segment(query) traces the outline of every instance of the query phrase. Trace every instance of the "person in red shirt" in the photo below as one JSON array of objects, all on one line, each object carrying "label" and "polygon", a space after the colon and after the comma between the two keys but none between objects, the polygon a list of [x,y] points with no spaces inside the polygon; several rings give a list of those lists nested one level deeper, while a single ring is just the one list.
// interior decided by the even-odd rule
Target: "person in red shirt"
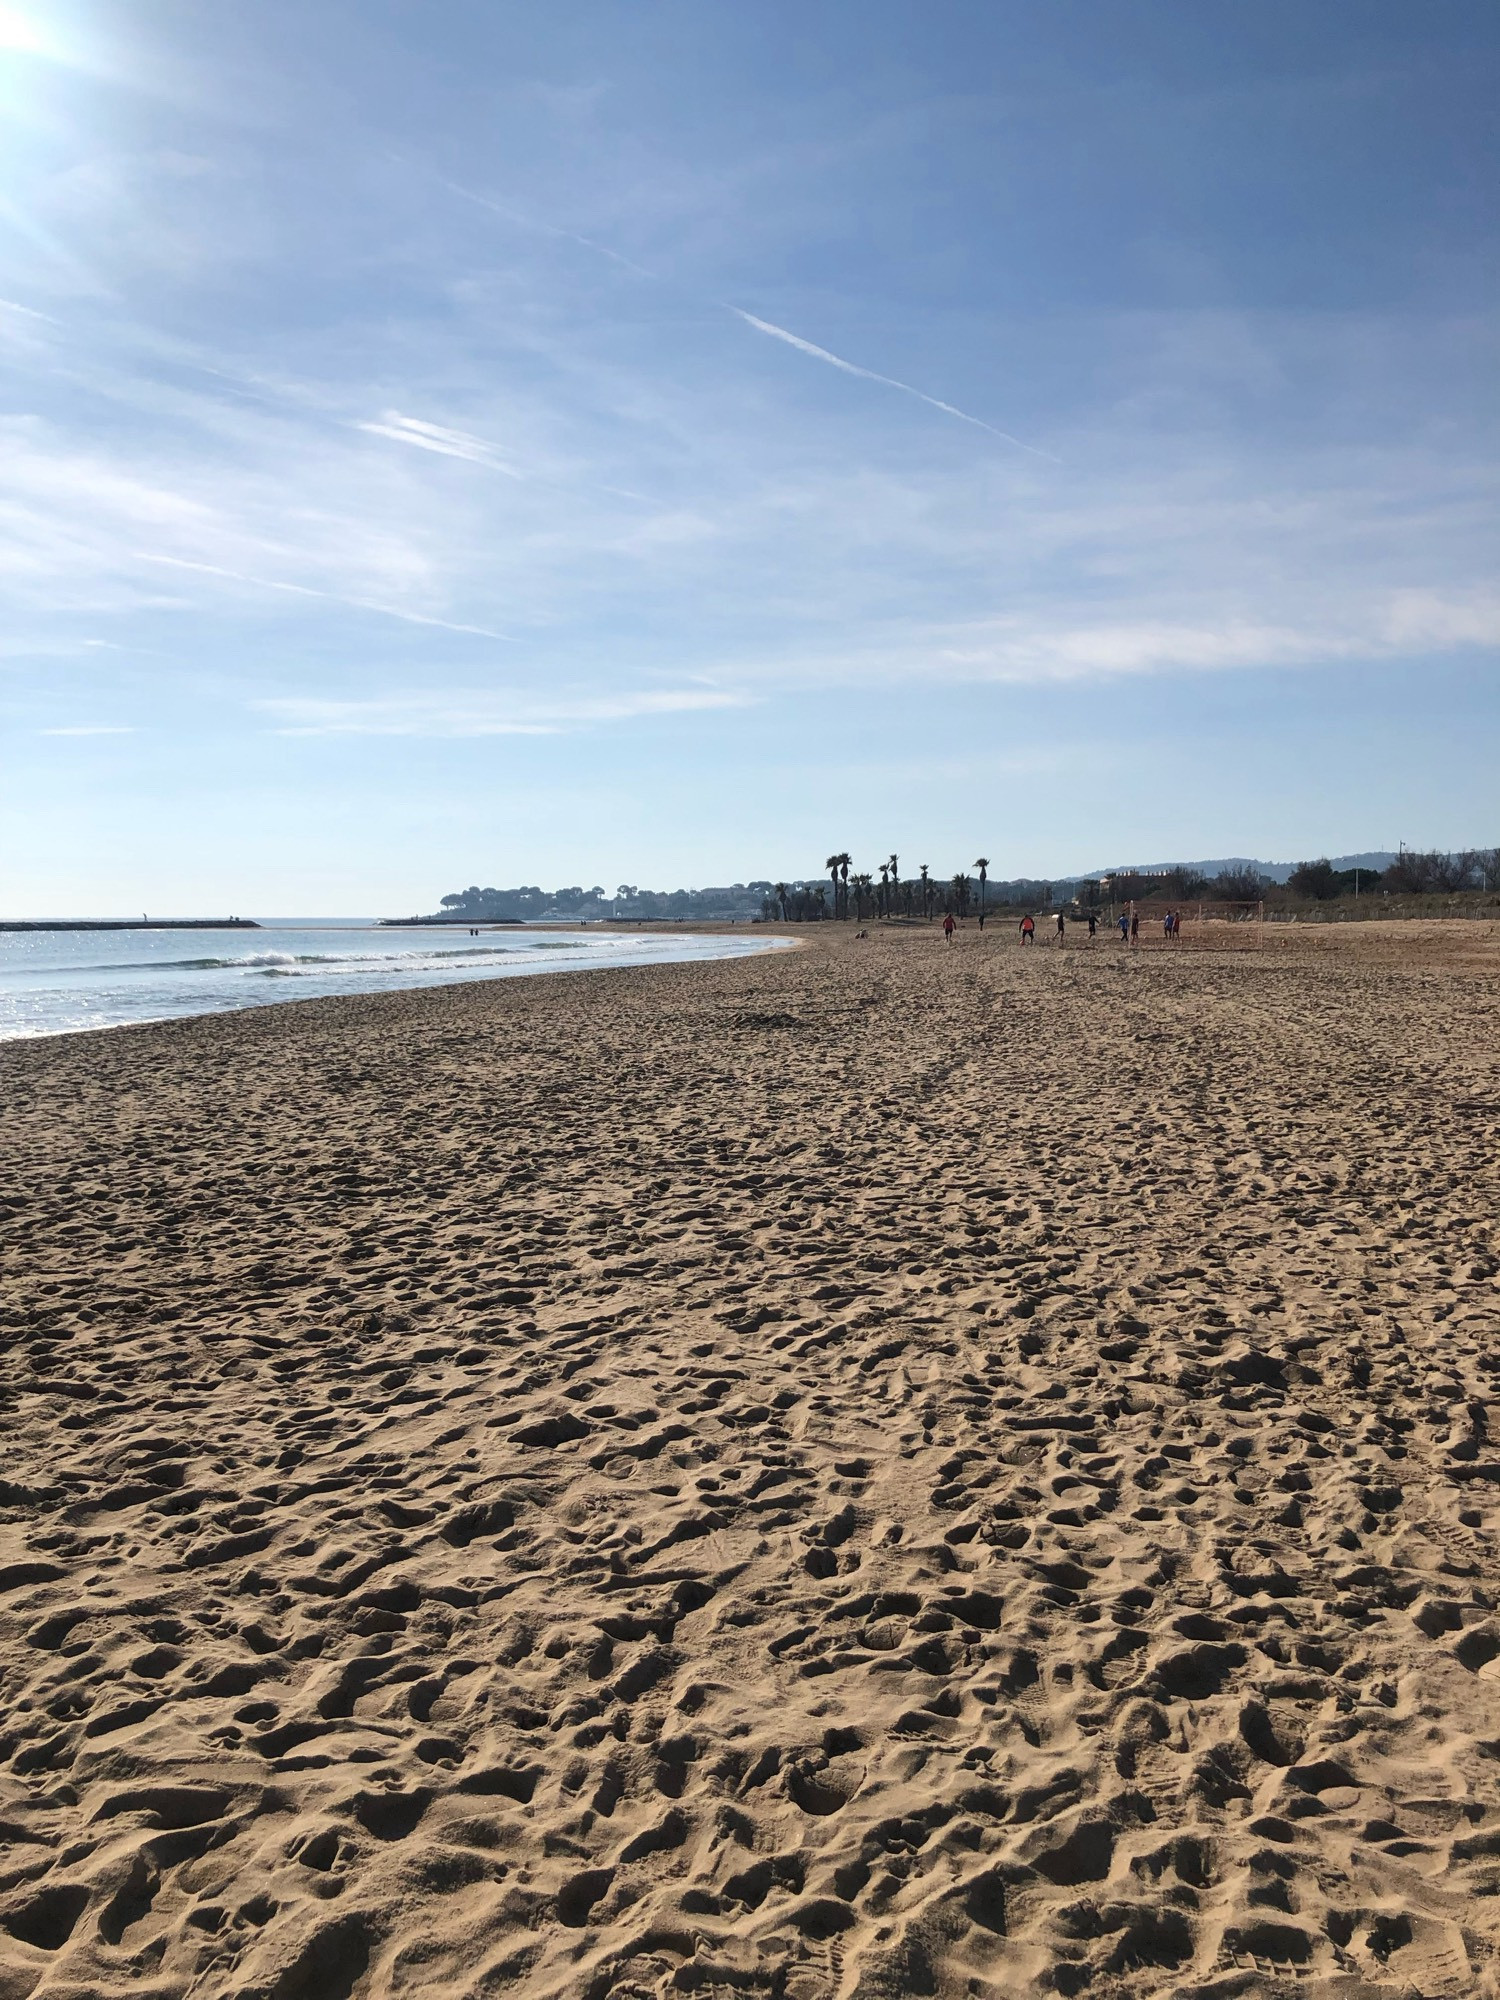
[{"label": "person in red shirt", "polygon": [[956,927],[954,918],[951,912],[945,915],[942,926],[946,942],[951,945],[954,932]]},{"label": "person in red shirt", "polygon": [[1023,944],[1030,944],[1034,941],[1035,925],[1033,917],[1029,914],[1023,918],[1020,927],[1021,940]]}]

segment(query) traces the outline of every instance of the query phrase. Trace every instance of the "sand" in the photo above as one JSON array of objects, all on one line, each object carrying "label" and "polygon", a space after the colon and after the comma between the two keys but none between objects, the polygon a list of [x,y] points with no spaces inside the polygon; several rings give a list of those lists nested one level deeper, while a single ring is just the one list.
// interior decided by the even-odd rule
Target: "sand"
[{"label": "sand", "polygon": [[1011,932],[815,932],[786,956],[312,1003],[0,1050],[6,1225],[0,1755],[0,1996],[343,2000],[348,1996],[1147,1995],[1453,1996],[1500,1993],[1500,1465],[1496,1408],[1500,929],[1456,924],[1190,934],[1182,945],[1019,947]]}]

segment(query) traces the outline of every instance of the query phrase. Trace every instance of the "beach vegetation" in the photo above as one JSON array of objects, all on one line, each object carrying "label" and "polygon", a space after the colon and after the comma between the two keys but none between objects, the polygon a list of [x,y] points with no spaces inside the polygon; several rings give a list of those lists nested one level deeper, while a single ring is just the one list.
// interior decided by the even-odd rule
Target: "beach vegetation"
[{"label": "beach vegetation", "polygon": [[1381,886],[1393,893],[1424,896],[1457,894],[1468,890],[1500,888],[1500,849],[1469,849],[1456,852],[1402,850],[1381,876]]}]

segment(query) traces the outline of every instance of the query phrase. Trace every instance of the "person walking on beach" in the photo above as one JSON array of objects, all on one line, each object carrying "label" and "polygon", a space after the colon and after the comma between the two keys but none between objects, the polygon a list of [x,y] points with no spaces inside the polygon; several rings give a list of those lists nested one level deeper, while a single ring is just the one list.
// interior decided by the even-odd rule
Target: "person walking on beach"
[{"label": "person walking on beach", "polygon": [[1128,941],[1130,921],[1128,913],[1122,911],[1118,919],[1118,926],[1123,943]]},{"label": "person walking on beach", "polygon": [[1057,942],[1060,946],[1064,943],[1065,925],[1064,911],[1059,910],[1056,917],[1056,934]]},{"label": "person walking on beach", "polygon": [[1174,914],[1168,911],[1163,918],[1164,939],[1170,943],[1174,934]]},{"label": "person walking on beach", "polygon": [[1091,911],[1088,916],[1088,935],[1090,939],[1096,938],[1096,915]]},{"label": "person walking on beach", "polygon": [[1019,927],[1022,945],[1030,945],[1034,940],[1035,924],[1032,916],[1028,914],[1024,917]]},{"label": "person walking on beach", "polygon": [[955,928],[955,920],[951,912],[945,914],[942,927],[946,943],[951,945]]},{"label": "person walking on beach", "polygon": [[1133,912],[1130,917],[1129,930],[1129,937],[1131,945],[1137,945],[1139,941],[1139,914]]}]

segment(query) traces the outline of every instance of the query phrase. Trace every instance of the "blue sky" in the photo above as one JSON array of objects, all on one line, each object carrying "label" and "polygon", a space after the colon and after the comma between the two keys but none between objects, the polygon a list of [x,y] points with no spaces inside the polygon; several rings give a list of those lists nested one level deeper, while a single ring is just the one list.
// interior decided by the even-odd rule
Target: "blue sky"
[{"label": "blue sky", "polygon": [[1033,0],[1028,4],[479,5],[478,0],[0,1],[0,901],[8,914],[133,910],[403,911],[471,881],[680,885],[815,872],[829,850],[1041,874],[1129,859],[1500,841],[1496,431],[1500,18],[1492,2]]}]

